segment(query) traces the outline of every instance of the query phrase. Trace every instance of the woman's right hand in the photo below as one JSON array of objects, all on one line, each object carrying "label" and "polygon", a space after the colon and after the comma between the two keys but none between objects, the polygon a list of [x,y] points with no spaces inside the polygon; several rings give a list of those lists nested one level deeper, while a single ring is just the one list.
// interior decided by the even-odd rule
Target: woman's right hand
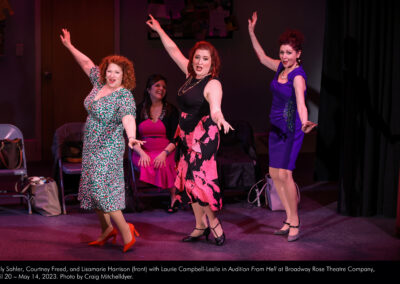
[{"label": "woman's right hand", "polygon": [[62,31],[63,35],[60,35],[60,38],[63,45],[68,48],[71,46],[72,46],[71,40],[70,33],[67,29],[62,29]]},{"label": "woman's right hand", "polygon": [[151,160],[148,154],[143,151],[144,152],[140,154],[140,158],[138,162],[138,165],[144,167],[150,166]]},{"label": "woman's right hand", "polygon": [[146,21],[146,24],[152,29],[158,33],[158,32],[163,29],[162,28],[158,21],[150,14],[149,13],[150,20]]},{"label": "woman's right hand", "polygon": [[257,12],[253,12],[251,19],[248,19],[248,29],[250,33],[254,33],[255,25],[256,27],[257,17]]}]

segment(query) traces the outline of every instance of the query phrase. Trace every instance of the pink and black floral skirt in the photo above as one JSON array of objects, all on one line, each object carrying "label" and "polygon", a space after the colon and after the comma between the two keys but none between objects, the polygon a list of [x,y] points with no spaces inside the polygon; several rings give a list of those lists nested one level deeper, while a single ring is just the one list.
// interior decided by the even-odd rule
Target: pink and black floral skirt
[{"label": "pink and black floral skirt", "polygon": [[180,125],[185,125],[184,120],[190,118],[189,114],[182,112],[176,135],[178,139],[180,155],[177,170],[177,176],[175,182],[176,187],[180,192],[185,190],[192,203],[198,203],[202,206],[209,206],[214,211],[222,209],[222,201],[218,179],[216,156],[220,140],[218,128],[209,115],[202,117],[200,121],[196,124],[193,130],[185,132]]}]

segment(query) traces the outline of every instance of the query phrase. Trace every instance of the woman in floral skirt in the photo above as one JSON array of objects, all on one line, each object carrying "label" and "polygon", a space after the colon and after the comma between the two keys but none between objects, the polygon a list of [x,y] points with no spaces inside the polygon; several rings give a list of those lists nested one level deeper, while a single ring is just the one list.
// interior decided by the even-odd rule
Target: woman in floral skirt
[{"label": "woman in floral skirt", "polygon": [[[223,245],[225,241],[225,235],[220,222],[214,213],[222,208],[222,200],[218,180],[216,161],[216,155],[219,145],[219,130],[223,129],[225,133],[232,129],[231,125],[225,120],[221,110],[222,92],[222,87],[218,78],[220,66],[220,61],[217,51],[210,43],[203,41],[197,42],[190,52],[189,59],[184,56],[176,45],[163,30],[158,21],[149,15],[150,19],[146,22],[149,27],[158,33],[167,52],[186,76],[186,81],[178,93],[178,104],[181,114],[176,135],[178,139],[179,160],[175,185],[179,191],[185,190],[191,201],[196,223],[194,230],[182,241],[187,242],[197,241],[203,235],[207,239],[212,230],[217,245]],[[208,216],[208,225],[205,216]]]}]

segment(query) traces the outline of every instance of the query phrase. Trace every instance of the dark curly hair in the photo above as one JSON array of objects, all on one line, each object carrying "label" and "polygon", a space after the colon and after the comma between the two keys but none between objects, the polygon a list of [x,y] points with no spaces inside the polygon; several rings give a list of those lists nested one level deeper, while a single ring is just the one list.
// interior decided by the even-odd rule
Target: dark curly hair
[{"label": "dark curly hair", "polygon": [[210,66],[211,77],[214,78],[218,77],[220,70],[220,68],[221,64],[219,55],[217,51],[214,46],[210,43],[206,41],[199,41],[194,45],[190,51],[189,56],[189,60],[187,70],[188,68],[188,73],[193,77],[195,78],[196,74],[193,68],[193,58],[195,53],[197,49],[207,50],[210,52],[211,60],[211,68]]},{"label": "dark curly hair", "polygon": [[133,90],[136,86],[136,80],[134,68],[132,61],[125,57],[120,55],[111,55],[102,59],[102,60],[99,66],[100,70],[100,83],[104,84],[106,81],[106,71],[110,63],[113,63],[117,65],[121,68],[123,72],[122,85],[125,88],[129,90]]}]

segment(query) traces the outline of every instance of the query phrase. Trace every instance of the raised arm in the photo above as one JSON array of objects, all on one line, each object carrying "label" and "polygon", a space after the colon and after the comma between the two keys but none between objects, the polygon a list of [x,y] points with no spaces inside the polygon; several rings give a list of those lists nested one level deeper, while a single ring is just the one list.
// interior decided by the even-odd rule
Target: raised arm
[{"label": "raised arm", "polygon": [[217,80],[210,80],[207,84],[204,90],[204,95],[210,106],[210,112],[212,120],[217,124],[219,130],[224,129],[225,134],[229,132],[229,130],[234,130],[230,124],[225,120],[221,109],[222,95],[222,88],[221,83]]},{"label": "raised arm", "polygon": [[62,33],[63,33],[60,37],[62,43],[71,53],[77,62],[86,74],[88,77],[90,74],[90,69],[95,66],[94,65],[90,58],[89,58],[74,47],[71,42],[70,32],[66,29],[62,29]]},{"label": "raised arm", "polygon": [[178,66],[185,74],[187,76],[188,76],[188,72],[187,67],[189,61],[182,53],[178,47],[175,43],[165,32],[162,28],[157,20],[150,14],[149,15],[150,19],[146,23],[150,28],[157,32],[164,46],[164,47],[170,56]]},{"label": "raised arm", "polygon": [[248,20],[248,28],[250,37],[252,44],[257,56],[262,64],[274,71],[277,71],[280,61],[272,58],[266,55],[257,38],[254,31],[257,20],[257,12],[253,12],[252,18]]}]

